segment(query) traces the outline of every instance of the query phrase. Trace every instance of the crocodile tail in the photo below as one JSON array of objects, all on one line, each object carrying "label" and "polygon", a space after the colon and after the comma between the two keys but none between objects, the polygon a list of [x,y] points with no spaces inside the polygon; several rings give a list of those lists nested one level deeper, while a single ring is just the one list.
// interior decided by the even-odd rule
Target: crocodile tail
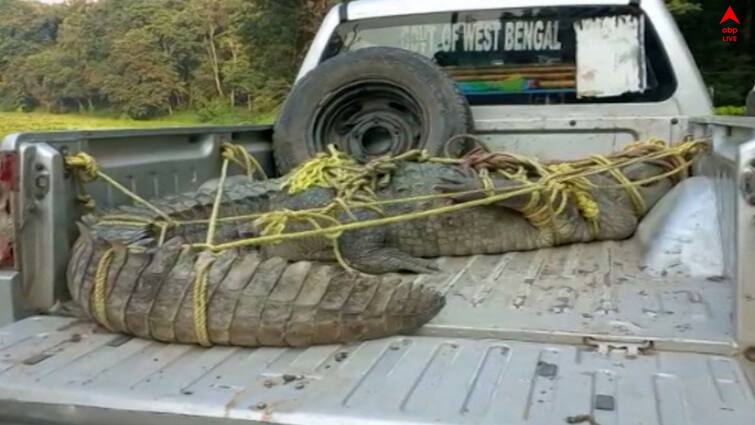
[{"label": "crocodile tail", "polygon": [[[290,263],[278,257],[265,259],[256,251],[228,251],[215,255],[186,248],[184,239],[174,238],[159,248],[146,252],[137,252],[95,237],[83,226],[80,237],[74,247],[68,270],[68,281],[72,296],[94,320],[114,331],[165,342],[200,343],[254,347],[259,346],[304,346],[341,343],[378,338],[413,331],[430,320],[444,306],[444,299],[436,290],[393,275],[372,276],[345,272],[335,265],[305,262]],[[197,313],[197,297],[202,297],[205,315],[203,319]],[[197,277],[203,270],[206,276],[205,285],[196,287]],[[104,288],[95,284],[97,276],[106,278]]]}]

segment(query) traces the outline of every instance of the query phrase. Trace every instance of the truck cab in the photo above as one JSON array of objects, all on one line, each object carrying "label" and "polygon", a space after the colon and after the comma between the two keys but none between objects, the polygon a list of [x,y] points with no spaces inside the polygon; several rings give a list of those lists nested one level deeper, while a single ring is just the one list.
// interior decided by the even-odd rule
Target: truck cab
[{"label": "truck cab", "polygon": [[323,61],[338,54],[373,46],[400,47],[428,57],[446,70],[470,102],[476,131],[491,148],[509,150],[548,159],[569,159],[612,152],[638,139],[679,140],[687,135],[686,117],[712,115],[711,100],[692,56],[672,17],[661,0],[634,2],[603,0],[599,1],[537,2],[478,0],[460,3],[455,1],[411,2],[384,0],[364,0],[344,3],[332,10],[324,20],[302,65],[298,80]]}]

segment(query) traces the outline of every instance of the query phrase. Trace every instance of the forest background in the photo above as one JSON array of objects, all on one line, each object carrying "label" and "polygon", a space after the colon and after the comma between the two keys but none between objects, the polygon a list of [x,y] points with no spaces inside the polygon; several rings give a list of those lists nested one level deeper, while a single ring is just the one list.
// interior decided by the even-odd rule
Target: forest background
[{"label": "forest background", "polygon": [[[68,0],[55,4],[31,0],[0,0],[0,134],[22,130],[175,125],[199,123],[236,123],[269,122],[290,88],[297,69],[324,15],[336,0]],[[719,22],[729,4],[716,0],[666,0],[674,15],[713,94],[718,114],[741,114],[747,93],[755,82],[755,48],[754,1],[734,0],[730,3],[740,20],[738,43],[722,43]]]}]

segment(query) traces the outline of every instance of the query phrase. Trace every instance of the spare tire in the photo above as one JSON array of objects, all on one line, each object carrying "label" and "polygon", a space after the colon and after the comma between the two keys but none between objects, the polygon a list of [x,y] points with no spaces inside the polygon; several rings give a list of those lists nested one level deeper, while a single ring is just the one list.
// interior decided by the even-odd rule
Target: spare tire
[{"label": "spare tire", "polygon": [[439,67],[423,56],[401,49],[382,47],[373,47],[339,55],[324,62],[308,74],[295,86],[283,105],[275,126],[273,150],[279,171],[285,173],[333,144],[358,160],[365,161],[379,156],[399,154],[412,149],[421,148],[434,155],[441,155],[448,140],[457,135],[469,133],[472,127],[470,108],[465,97],[459,93],[455,84]]}]

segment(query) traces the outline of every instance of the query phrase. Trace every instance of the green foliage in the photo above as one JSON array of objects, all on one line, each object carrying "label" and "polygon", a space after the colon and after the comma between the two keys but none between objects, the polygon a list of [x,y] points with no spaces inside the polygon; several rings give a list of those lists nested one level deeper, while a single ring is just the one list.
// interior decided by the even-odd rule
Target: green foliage
[{"label": "green foliage", "polygon": [[0,68],[6,66],[15,58],[33,53],[46,46],[54,44],[60,20],[57,8],[43,5],[37,3],[14,0],[0,0],[0,44]]},{"label": "green foliage", "polygon": [[213,100],[202,101],[196,109],[196,113],[199,121],[205,123],[223,121],[225,118],[233,113],[234,108],[224,101],[219,99],[211,99]]},{"label": "green foliage", "polygon": [[745,106],[721,106],[715,108],[715,115],[722,115],[741,116],[745,114]]},{"label": "green foliage", "polygon": [[666,0],[666,4],[670,12],[676,16],[682,16],[702,12],[702,7],[699,3],[686,0]]}]

